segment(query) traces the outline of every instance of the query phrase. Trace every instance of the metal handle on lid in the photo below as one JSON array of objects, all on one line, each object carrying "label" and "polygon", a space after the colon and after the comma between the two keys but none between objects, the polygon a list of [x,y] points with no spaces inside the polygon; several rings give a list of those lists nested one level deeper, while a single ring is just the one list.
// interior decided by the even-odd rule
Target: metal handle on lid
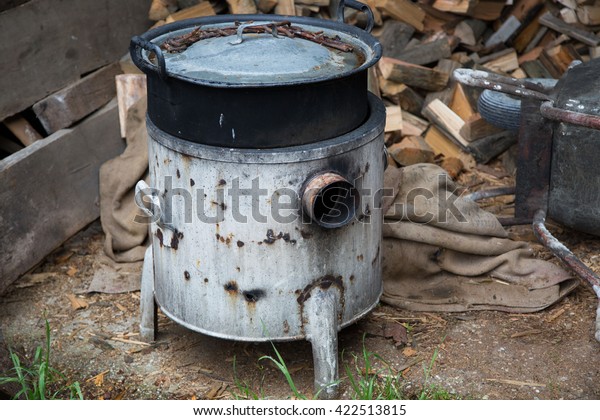
[{"label": "metal handle on lid", "polygon": [[277,34],[277,23],[273,21],[268,21],[264,22],[254,22],[242,24],[238,26],[236,34],[237,38],[234,40],[229,42],[229,44],[234,45],[241,44],[243,41],[243,32],[246,28],[253,27],[273,25],[271,29],[272,29],[272,35],[276,38],[281,38]]},{"label": "metal handle on lid", "polygon": [[157,66],[159,77],[164,80],[167,76],[165,59],[162,51],[159,46],[151,42],[147,41],[139,36],[134,36],[131,40],[131,45],[136,51],[142,49],[150,52],[154,52],[157,60],[158,65]]},{"label": "metal handle on lid", "polygon": [[345,6],[355,10],[363,12],[367,15],[367,24],[365,28],[366,32],[371,32],[374,26],[374,16],[372,11],[368,5],[360,2],[356,0],[340,0],[337,11],[337,21],[344,23],[344,12]]}]

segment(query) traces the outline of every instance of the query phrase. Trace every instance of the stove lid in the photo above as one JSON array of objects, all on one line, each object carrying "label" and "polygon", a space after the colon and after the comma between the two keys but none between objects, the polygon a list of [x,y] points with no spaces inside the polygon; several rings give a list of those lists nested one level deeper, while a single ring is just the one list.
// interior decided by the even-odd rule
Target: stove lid
[{"label": "stove lid", "polygon": [[[159,46],[163,53],[167,71],[170,75],[203,84],[251,86],[280,85],[304,83],[335,78],[359,68],[366,62],[377,58],[379,53],[357,37],[334,29],[317,26],[292,24],[286,21],[256,22],[233,22],[205,25],[173,31],[153,39],[152,43]],[[154,53],[144,51],[144,59],[154,64]]]}]

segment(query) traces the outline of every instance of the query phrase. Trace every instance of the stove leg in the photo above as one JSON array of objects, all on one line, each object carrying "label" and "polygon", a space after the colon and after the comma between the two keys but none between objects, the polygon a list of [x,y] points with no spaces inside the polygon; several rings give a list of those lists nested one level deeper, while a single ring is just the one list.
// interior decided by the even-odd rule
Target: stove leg
[{"label": "stove leg", "polygon": [[315,376],[314,383],[315,391],[319,399],[336,399],[338,392],[338,380],[339,376],[338,369],[338,310],[340,299],[339,292],[336,288],[332,287],[326,290],[315,288],[311,293],[311,297],[304,303],[304,313],[306,320],[305,331],[312,346]]},{"label": "stove leg", "polygon": [[142,340],[146,342],[154,341],[157,330],[157,306],[154,297],[154,272],[152,248],[150,245],[147,250],[144,258],[141,284],[140,303],[140,335]]}]

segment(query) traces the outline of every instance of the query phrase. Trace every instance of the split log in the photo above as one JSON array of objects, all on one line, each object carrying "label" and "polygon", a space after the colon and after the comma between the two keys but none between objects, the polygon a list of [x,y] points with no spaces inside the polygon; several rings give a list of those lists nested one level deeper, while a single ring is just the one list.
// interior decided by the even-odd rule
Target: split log
[{"label": "split log", "polygon": [[464,167],[462,160],[457,157],[445,157],[442,161],[440,166],[447,172],[452,179],[456,179],[461,172],[463,171]]},{"label": "split log", "polygon": [[295,4],[294,0],[278,0],[278,2],[276,6],[275,5],[274,13],[280,15],[285,15],[294,16],[295,14]]},{"label": "split log", "polygon": [[153,0],[148,13],[148,19],[155,21],[159,21],[165,19],[172,13],[176,11],[178,7],[178,3],[177,0]]},{"label": "split log", "polygon": [[475,113],[464,120],[465,124],[460,131],[461,136],[470,142],[499,133],[502,129],[495,126],[489,123],[483,119],[479,113]]},{"label": "split log", "polygon": [[276,0],[259,0],[257,6],[260,11],[266,14],[272,12],[275,7],[278,3],[278,1]]},{"label": "split log", "polygon": [[420,136],[426,131],[430,124],[425,120],[403,110],[402,112],[403,128],[403,134],[406,136]]},{"label": "split log", "polygon": [[449,73],[445,73],[437,70],[408,63],[388,57],[383,57],[379,63],[379,67],[384,78],[399,83],[403,83],[410,86],[420,88],[431,91],[438,91],[446,87],[449,79]]},{"label": "split log", "polygon": [[476,140],[470,143],[467,150],[473,155],[477,163],[485,164],[502,153],[504,152],[517,142],[517,137],[515,133],[508,131],[502,131]]},{"label": "split log", "polygon": [[426,14],[418,5],[408,0],[382,0],[378,2],[378,8],[385,12],[393,18],[399,21],[404,22],[410,25],[418,31],[423,33],[424,27],[423,22]]},{"label": "split log", "polygon": [[120,129],[121,138],[127,138],[126,122],[128,111],[131,107],[139,101],[142,97],[146,95],[146,76],[138,74],[125,74],[123,75],[118,75],[115,77]]},{"label": "split log", "polygon": [[506,3],[501,1],[496,1],[492,0],[488,1],[482,1],[480,0],[473,8],[470,14],[470,16],[476,19],[487,21],[494,21],[500,18],[502,14],[504,7]]},{"label": "split log", "polygon": [[394,144],[388,148],[389,155],[401,166],[407,166],[420,163],[434,163],[435,154],[431,148],[421,136],[408,136],[403,138],[401,142]]},{"label": "split log", "polygon": [[600,45],[600,38],[593,33],[568,24],[548,12],[539,18],[540,23],[558,32],[562,33],[587,45],[594,47]]},{"label": "split log", "polygon": [[379,84],[384,95],[393,102],[401,107],[402,110],[415,114],[420,114],[424,99],[415,90],[404,84],[400,84],[389,81],[382,78],[383,83]]},{"label": "split log", "polygon": [[436,62],[443,58],[447,58],[451,56],[452,52],[458,44],[457,38],[453,37],[444,36],[440,38],[429,42],[422,43],[415,47],[408,49],[393,57],[395,58],[410,63],[418,65],[423,65]]},{"label": "split log", "polygon": [[385,22],[379,39],[382,45],[384,56],[395,58],[402,54],[406,46],[413,36],[414,32],[414,28],[406,23],[390,19]]},{"label": "split log", "polygon": [[42,137],[38,132],[24,117],[18,116],[13,116],[15,117],[10,117],[5,120],[4,124],[11,132],[24,146],[28,146],[32,144],[36,141],[42,139]]},{"label": "split log", "polygon": [[195,5],[181,10],[168,16],[164,22],[169,23],[186,19],[207,16],[211,16],[217,14],[209,1],[203,1]]},{"label": "split log", "polygon": [[469,143],[460,133],[460,131],[465,124],[463,120],[446,105],[438,99],[436,99],[426,106],[423,110],[423,115],[447,134],[460,145],[466,148]]},{"label": "split log", "polygon": [[226,0],[229,7],[230,14],[257,14],[257,6],[254,0]]},{"label": "split log", "polygon": [[119,64],[115,63],[94,72],[75,83],[53,94],[33,105],[33,110],[47,133],[51,134],[63,128],[69,127],[74,123],[98,109],[110,101],[115,96],[115,88],[114,77],[121,72]]},{"label": "split log", "polygon": [[384,132],[402,131],[403,127],[402,111],[399,106],[390,106],[386,108],[386,120]]},{"label": "split log", "polygon": [[502,43],[506,42],[521,26],[521,22],[515,17],[512,14],[500,27],[499,29],[490,36],[484,44],[486,48],[489,48]]},{"label": "split log", "polygon": [[441,11],[448,12],[465,15],[469,14],[473,9],[477,2],[476,0],[436,0],[433,4],[434,8]]},{"label": "split log", "polygon": [[[449,80],[445,88],[439,91],[433,92],[428,93],[425,98],[423,106],[427,106],[432,100],[438,99],[447,105],[451,102],[454,92],[456,86],[456,82],[450,79]],[[461,64],[453,60],[441,59],[438,64],[434,69],[442,72],[445,74],[452,74],[456,69],[461,67]]]},{"label": "split log", "polygon": [[596,5],[591,6],[589,5],[584,5],[582,6],[578,6],[576,10],[576,14],[580,22],[586,25],[600,25],[600,6]]},{"label": "split log", "polygon": [[480,39],[487,28],[486,23],[480,20],[472,19],[465,19],[460,22],[455,28],[454,35],[460,39],[460,43],[465,44],[463,45],[473,46],[477,45]]}]

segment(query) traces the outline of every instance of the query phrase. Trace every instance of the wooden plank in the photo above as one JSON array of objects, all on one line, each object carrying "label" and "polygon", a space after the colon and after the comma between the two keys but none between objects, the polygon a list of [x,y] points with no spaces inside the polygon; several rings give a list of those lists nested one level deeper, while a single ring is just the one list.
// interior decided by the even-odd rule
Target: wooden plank
[{"label": "wooden plank", "polygon": [[151,23],[147,17],[150,0],[102,0],[73,2],[60,0],[33,0],[0,14],[0,24],[3,39],[11,42],[0,42],[0,93],[0,121],[25,109],[46,96],[80,79],[80,76],[117,60],[126,52],[132,36],[145,32]]},{"label": "wooden plank", "polygon": [[42,260],[49,253],[92,221],[99,217],[99,199],[98,172],[101,164],[121,153],[125,145],[119,134],[117,103],[113,101],[71,129],[62,130],[0,161],[0,184],[4,187],[0,191],[0,218],[2,222],[4,239],[0,244],[0,294],[4,291],[11,283]]},{"label": "wooden plank", "polygon": [[114,63],[94,72],[65,88],[47,97],[33,105],[33,110],[47,133],[51,134],[61,129],[69,127],[74,123],[98,109],[110,101],[115,95],[115,75],[122,73],[118,63]]},{"label": "wooden plank", "polygon": [[539,18],[540,23],[558,32],[562,33],[587,45],[594,47],[600,45],[600,38],[593,33],[568,24],[564,22],[560,19],[554,16],[549,11]]},{"label": "wooden plank", "polygon": [[518,68],[519,66],[518,56],[514,50],[508,51],[501,56],[489,61],[484,64],[484,67],[494,72],[499,72],[508,73]]},{"label": "wooden plank", "polygon": [[23,145],[28,146],[34,142],[38,140],[42,139],[42,137],[38,132],[24,117],[17,116],[7,118],[4,122],[4,125],[10,130],[13,135],[15,135]]},{"label": "wooden plank", "polygon": [[431,91],[437,91],[446,87],[450,75],[441,71],[421,66],[415,65],[391,58],[387,57],[383,57],[379,63],[379,67],[384,78],[399,83],[403,83],[410,86],[420,88]]},{"label": "wooden plank", "polygon": [[517,0],[512,8],[510,9],[511,15],[518,19],[519,21],[524,22],[527,20],[531,13],[536,13],[535,10],[539,9],[543,4],[545,0]]},{"label": "wooden plank", "polygon": [[405,111],[414,114],[420,114],[425,99],[414,90],[407,85],[401,84],[397,92],[395,97],[399,106]]},{"label": "wooden plank", "polygon": [[418,5],[408,0],[382,0],[378,2],[378,8],[383,11],[384,11],[393,18],[399,21],[407,23],[420,32],[424,31],[424,26],[423,22],[426,14]]}]

